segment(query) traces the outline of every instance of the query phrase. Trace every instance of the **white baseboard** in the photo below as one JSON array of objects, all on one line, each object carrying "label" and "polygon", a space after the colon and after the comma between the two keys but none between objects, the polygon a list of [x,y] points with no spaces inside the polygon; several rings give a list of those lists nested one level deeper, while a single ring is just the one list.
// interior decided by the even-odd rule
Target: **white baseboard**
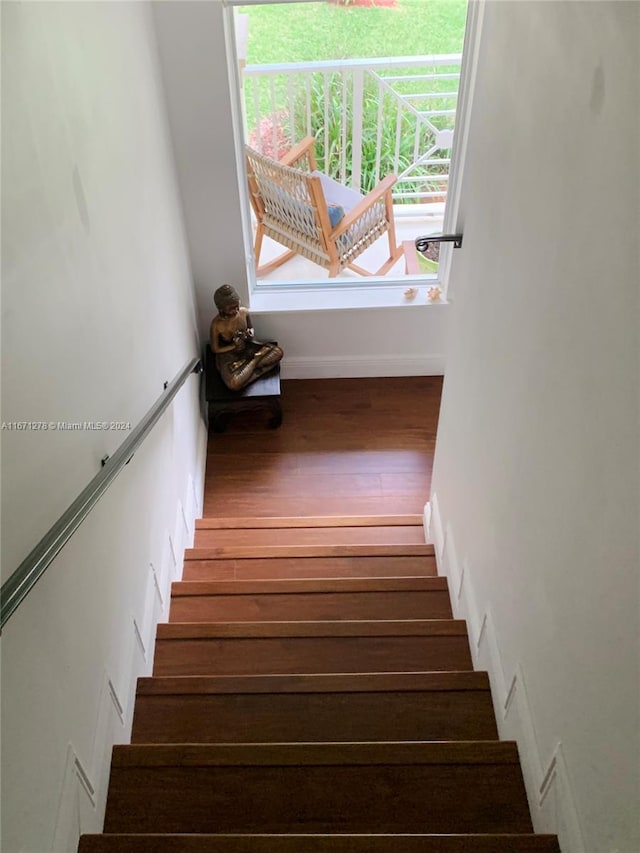
[{"label": "white baseboard", "polygon": [[282,361],[281,374],[283,379],[348,378],[382,377],[424,375],[444,375],[445,357],[442,353],[427,356],[413,357],[381,355],[341,357],[337,356],[311,357],[287,357]]},{"label": "white baseboard", "polygon": [[429,514],[429,535],[434,544],[439,574],[448,577],[454,617],[466,620],[474,668],[488,671],[500,738],[517,741],[533,824],[536,832],[557,834],[563,853],[585,853],[585,843],[576,806],[576,800],[561,741],[557,743],[550,758],[545,761],[541,757],[534,719],[526,687],[526,676],[519,662],[510,677],[506,675],[489,603],[480,603],[474,589],[472,563],[468,558],[460,565],[457,554],[454,535],[450,524],[444,525],[436,494],[431,495]]}]

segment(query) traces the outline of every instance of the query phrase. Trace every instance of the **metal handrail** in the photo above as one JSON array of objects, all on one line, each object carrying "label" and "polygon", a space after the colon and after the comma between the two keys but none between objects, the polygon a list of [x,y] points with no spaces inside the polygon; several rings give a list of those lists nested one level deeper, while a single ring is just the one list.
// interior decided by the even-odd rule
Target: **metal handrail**
[{"label": "metal handrail", "polygon": [[101,469],[0,588],[0,631],[25,598],[121,470],[131,459],[141,444],[177,394],[189,375],[203,372],[200,358],[192,358],[170,383],[166,383],[162,394],[112,456],[104,458]]}]

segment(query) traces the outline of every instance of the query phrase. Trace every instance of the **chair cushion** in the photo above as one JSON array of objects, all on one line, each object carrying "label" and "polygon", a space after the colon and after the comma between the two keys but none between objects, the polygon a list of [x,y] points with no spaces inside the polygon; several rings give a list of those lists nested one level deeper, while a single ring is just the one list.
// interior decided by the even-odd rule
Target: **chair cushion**
[{"label": "chair cushion", "polygon": [[345,213],[345,209],[340,205],[327,203],[327,210],[329,218],[332,228],[336,228],[341,221],[344,217]]},{"label": "chair cushion", "polygon": [[[349,212],[360,202],[363,197],[360,193],[343,185],[321,172],[317,170],[310,173],[314,176],[320,178],[323,191],[328,206],[340,206],[343,210],[343,214]],[[332,222],[333,227],[336,227],[337,223]]]}]

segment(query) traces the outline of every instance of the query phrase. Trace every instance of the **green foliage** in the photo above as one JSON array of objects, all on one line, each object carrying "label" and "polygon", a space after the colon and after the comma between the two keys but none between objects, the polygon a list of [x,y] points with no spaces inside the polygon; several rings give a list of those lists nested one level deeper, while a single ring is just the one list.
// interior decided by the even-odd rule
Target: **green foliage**
[{"label": "green foliage", "polygon": [[[391,173],[401,173],[413,163],[416,132],[416,117],[406,111],[398,111],[396,100],[390,96],[382,97],[373,79],[369,77],[365,82],[363,94],[362,134],[360,190],[365,193],[373,189],[380,179]],[[310,95],[311,133],[316,139],[316,154],[319,169],[337,180],[350,184],[352,176],[352,147],[354,115],[353,102],[346,98],[342,74],[335,72],[326,78],[321,74],[313,74]],[[303,92],[298,95],[295,111],[296,118],[295,138],[299,139],[307,134],[306,116],[307,94]],[[424,191],[428,186],[423,178],[402,186],[404,191]],[[431,167],[430,173],[447,172],[446,167]],[[422,149],[428,146],[424,129],[421,133]],[[375,169],[378,150],[380,154],[379,170]]]}]

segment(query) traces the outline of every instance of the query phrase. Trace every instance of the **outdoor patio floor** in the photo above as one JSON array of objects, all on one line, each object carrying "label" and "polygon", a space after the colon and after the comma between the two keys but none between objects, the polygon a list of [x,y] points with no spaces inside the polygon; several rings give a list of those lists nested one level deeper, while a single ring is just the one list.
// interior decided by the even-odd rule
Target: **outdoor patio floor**
[{"label": "outdoor patio floor", "polygon": [[[444,204],[422,206],[418,216],[413,206],[410,215],[404,214],[402,205],[395,207],[396,236],[397,243],[400,247],[404,241],[414,241],[417,237],[441,232],[444,209]],[[321,281],[328,280],[328,270],[297,254],[296,256],[267,275],[258,277],[258,283],[300,282]],[[366,269],[374,271],[380,268],[388,257],[388,240],[386,234],[371,246],[357,259],[356,263]],[[260,259],[261,264],[266,264],[284,251],[284,247],[269,238],[265,238]],[[405,276],[405,259],[403,254],[386,275],[384,279],[391,279]],[[348,269],[340,273],[337,279],[363,282],[363,277]]]}]

